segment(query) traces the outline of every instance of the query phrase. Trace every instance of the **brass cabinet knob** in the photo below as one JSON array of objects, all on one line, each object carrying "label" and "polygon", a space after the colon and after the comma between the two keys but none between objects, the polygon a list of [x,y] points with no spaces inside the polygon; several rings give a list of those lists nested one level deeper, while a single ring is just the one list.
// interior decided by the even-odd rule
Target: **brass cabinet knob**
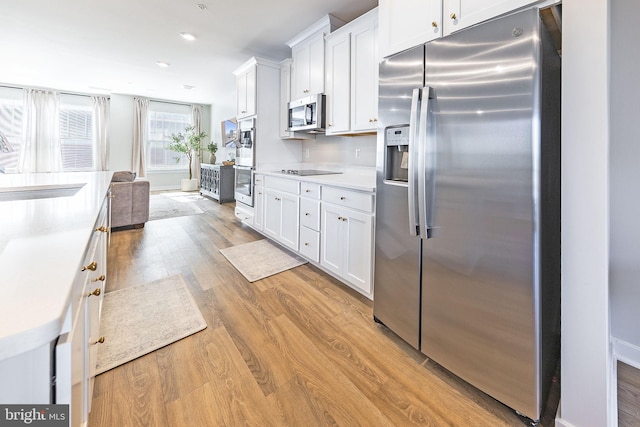
[{"label": "brass cabinet knob", "polygon": [[92,280],[92,282],[103,281],[107,280],[106,279],[105,275],[104,274]]},{"label": "brass cabinet knob", "polygon": [[305,242],[304,245],[305,246],[309,246],[309,243]]},{"label": "brass cabinet knob", "polygon": [[309,216],[311,214],[307,212],[306,211],[305,216]]},{"label": "brass cabinet knob", "polygon": [[104,343],[105,339],[104,335],[103,337],[102,335],[101,337],[96,340],[96,341],[90,343],[93,345],[97,344],[101,344]]},{"label": "brass cabinet knob", "polygon": [[107,227],[103,225],[104,226],[101,226],[95,229],[95,231],[106,232],[108,232],[108,227]]},{"label": "brass cabinet knob", "polygon": [[308,189],[305,190],[306,193],[310,193],[312,191]]},{"label": "brass cabinet knob", "polygon": [[432,27],[436,28],[438,27],[438,23],[435,21],[433,21],[431,25],[432,25]]},{"label": "brass cabinet knob", "polygon": [[87,297],[94,296],[98,296],[102,293],[101,292],[100,288],[96,288],[94,291],[87,294]]},{"label": "brass cabinet knob", "polygon": [[340,200],[344,200],[347,198],[345,196],[341,196],[340,199]]},{"label": "brass cabinet knob", "polygon": [[87,265],[82,267],[81,270],[82,271],[90,270],[91,271],[95,271],[97,268],[97,264],[95,261]]},{"label": "brass cabinet knob", "polygon": [[453,20],[456,20],[457,18],[457,14],[456,16],[455,12],[453,12],[450,14],[450,18]]}]

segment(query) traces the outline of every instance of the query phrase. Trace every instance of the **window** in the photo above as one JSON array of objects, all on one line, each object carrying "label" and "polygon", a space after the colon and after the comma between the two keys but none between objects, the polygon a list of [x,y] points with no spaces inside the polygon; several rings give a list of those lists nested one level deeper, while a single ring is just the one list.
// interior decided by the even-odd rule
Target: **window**
[{"label": "window", "polygon": [[22,142],[22,130],[23,94],[21,89],[5,88],[0,88],[0,171],[11,172],[15,172],[18,164]]},{"label": "window", "polygon": [[191,106],[171,104],[156,102],[150,102],[149,109],[148,128],[146,154],[147,162],[147,167],[150,171],[155,170],[184,170],[188,169],[188,164],[185,156],[168,149],[168,145],[171,140],[171,135],[180,132],[184,132],[185,127],[190,124],[191,116]]},{"label": "window", "polygon": [[60,98],[59,115],[59,134],[62,164],[63,171],[71,171],[94,170],[94,143],[92,129],[92,114],[91,98],[84,96],[66,96]]}]

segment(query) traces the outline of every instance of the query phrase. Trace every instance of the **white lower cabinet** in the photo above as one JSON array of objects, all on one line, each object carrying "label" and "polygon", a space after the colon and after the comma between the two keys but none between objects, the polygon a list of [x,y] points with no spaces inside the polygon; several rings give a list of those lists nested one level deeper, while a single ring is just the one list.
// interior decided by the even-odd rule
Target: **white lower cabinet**
[{"label": "white lower cabinet", "polygon": [[264,188],[263,184],[264,180],[264,176],[256,174],[254,177],[254,181],[255,185],[254,190],[254,213],[253,224],[254,228],[260,231],[263,231],[264,225]]},{"label": "white lower cabinet", "polygon": [[329,271],[341,277],[366,295],[371,296],[372,267],[373,219],[373,215],[356,211],[345,207],[323,202],[321,208],[322,228],[321,239],[321,253],[320,264]]},{"label": "white lower cabinet", "polygon": [[267,187],[264,191],[264,226],[263,230],[266,235],[278,241],[284,245],[296,251],[298,250],[298,234],[299,230],[298,217],[299,196],[296,194],[290,194],[285,192],[272,189]]},{"label": "white lower cabinet", "polygon": [[[374,193],[308,181],[303,178],[284,178],[267,175],[264,178],[264,186],[256,187],[256,205],[255,218],[253,226],[264,235],[291,249],[369,298],[372,298],[373,252]],[[258,185],[258,175],[256,175],[256,185]]]}]

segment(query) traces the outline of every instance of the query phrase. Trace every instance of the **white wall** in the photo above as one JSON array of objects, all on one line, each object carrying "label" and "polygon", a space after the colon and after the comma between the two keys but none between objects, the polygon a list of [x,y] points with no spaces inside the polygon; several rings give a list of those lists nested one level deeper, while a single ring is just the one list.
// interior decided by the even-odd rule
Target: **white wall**
[{"label": "white wall", "polygon": [[376,163],[376,135],[348,136],[329,136],[318,134],[315,139],[305,140],[301,141],[302,145],[302,158],[303,163],[323,164],[323,165],[340,167],[375,167]]},{"label": "white wall", "polygon": [[609,249],[608,175],[609,125],[609,4],[608,0],[563,0],[562,151],[562,302],[561,413],[556,425],[582,427],[615,425],[615,418],[609,401],[611,378],[608,257]]},{"label": "white wall", "polygon": [[[637,282],[640,275],[640,202],[638,185],[640,185],[640,144],[638,140],[640,133],[640,83],[637,78],[640,67],[640,58],[636,44],[640,37],[640,28],[637,24],[640,14],[640,3],[636,0],[611,0],[611,22],[616,23],[611,28],[611,92],[610,191],[611,226],[610,251],[610,273],[612,332],[613,336],[640,348],[640,287]],[[640,365],[640,358],[637,358],[635,365]]]},{"label": "white wall", "polygon": [[[134,117],[133,108],[133,95],[112,94],[110,104],[110,148],[109,169],[114,171],[121,170],[131,170],[133,142],[133,121]],[[151,190],[170,189],[179,189],[181,178],[188,178],[188,171],[180,172],[148,172],[146,177],[150,182]],[[205,141],[206,145],[211,139],[211,106],[203,106],[202,115],[202,128],[209,136]]]}]

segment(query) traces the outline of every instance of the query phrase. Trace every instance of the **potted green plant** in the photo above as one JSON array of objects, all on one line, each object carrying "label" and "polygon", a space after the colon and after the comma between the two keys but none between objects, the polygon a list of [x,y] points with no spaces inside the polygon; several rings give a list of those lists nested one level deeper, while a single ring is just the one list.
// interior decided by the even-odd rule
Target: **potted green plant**
[{"label": "potted green plant", "polygon": [[211,164],[215,164],[216,160],[216,158],[215,154],[217,151],[218,147],[216,143],[210,142],[207,146],[207,150],[208,150],[210,154],[209,159],[209,163]]},{"label": "potted green plant", "polygon": [[[171,150],[185,155],[188,161],[189,175],[189,179],[182,179],[181,186],[182,191],[192,191],[197,189],[198,185],[197,180],[193,179],[192,168],[192,162],[194,154],[199,156],[202,146],[202,140],[208,136],[205,131],[197,133],[194,126],[190,125],[185,127],[184,133],[180,132],[171,135],[171,141],[168,147]],[[176,156],[176,162],[180,161],[181,156]]]}]

